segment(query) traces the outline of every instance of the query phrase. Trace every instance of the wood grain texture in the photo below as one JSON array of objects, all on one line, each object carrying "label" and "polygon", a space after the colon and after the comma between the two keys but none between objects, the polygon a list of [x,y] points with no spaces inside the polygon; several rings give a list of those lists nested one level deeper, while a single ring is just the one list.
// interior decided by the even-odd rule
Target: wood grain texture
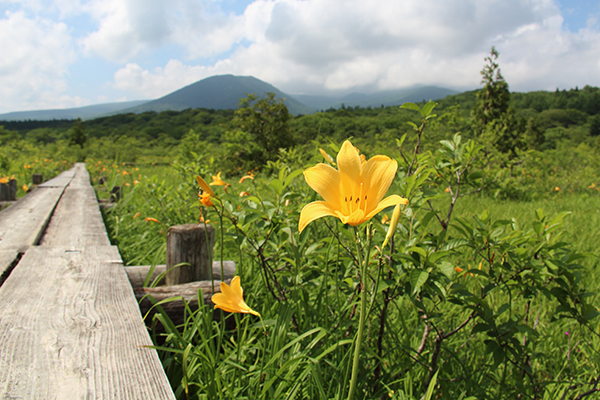
[{"label": "wood grain texture", "polygon": [[49,180],[39,185],[38,188],[44,188],[59,187],[64,188],[68,185],[75,174],[75,169],[71,168],[70,170],[64,171],[56,177]]},{"label": "wood grain texture", "polygon": [[[57,203],[63,191],[63,188],[48,188],[40,189],[38,188],[17,201],[9,207],[0,211],[0,252],[7,251],[0,259],[0,276],[6,272],[16,258],[17,254],[26,251],[27,248],[38,243]],[[13,254],[12,258],[7,255]]]},{"label": "wood grain texture", "polygon": [[[144,286],[143,284],[147,276],[150,272],[151,266],[127,266],[125,269],[133,289],[140,288]],[[163,279],[158,281],[157,285],[165,285],[164,274],[166,271],[166,265],[156,265],[151,275],[149,282],[152,284],[159,276],[163,275]],[[226,280],[234,277],[236,270],[236,265],[234,261],[223,261],[223,272]],[[213,271],[213,279],[221,280],[221,261],[213,261],[212,267]]]},{"label": "wood grain texture", "polygon": [[73,246],[73,248],[84,248],[90,246],[111,246],[98,204],[95,192],[90,183],[90,176],[83,163],[77,163],[73,169],[74,174],[68,186],[65,190],[54,212],[40,244],[44,246]]},{"label": "wood grain texture", "polygon": [[113,246],[100,246],[74,251],[70,248],[40,246],[30,248],[0,289],[0,399],[173,399],[174,396],[155,351],[144,347],[152,344],[142,321],[136,301],[122,265],[117,248]]},{"label": "wood grain texture", "polygon": [[168,227],[166,237],[166,260],[167,272],[165,278],[166,285],[173,285],[210,279],[210,262],[212,255],[214,244],[215,229],[212,225],[200,224],[185,224]]}]

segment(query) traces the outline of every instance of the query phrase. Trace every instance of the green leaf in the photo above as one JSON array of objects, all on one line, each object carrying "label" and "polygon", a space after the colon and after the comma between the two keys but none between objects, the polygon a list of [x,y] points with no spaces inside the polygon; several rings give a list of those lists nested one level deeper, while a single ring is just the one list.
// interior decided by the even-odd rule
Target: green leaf
[{"label": "green leaf", "polygon": [[422,111],[420,107],[414,103],[408,102],[404,103],[399,107],[402,109],[406,109],[416,111],[422,114]]},{"label": "green leaf", "polygon": [[438,267],[443,274],[450,279],[451,279],[455,271],[454,267],[451,263],[447,261],[442,261],[438,266]]},{"label": "green leaf", "polygon": [[429,273],[425,271],[421,270],[413,270],[410,275],[410,281],[413,288],[413,294],[416,294],[423,284],[427,281],[429,277]]},{"label": "green leaf", "polygon": [[436,102],[430,100],[428,103],[423,106],[421,113],[424,117],[430,116],[431,113],[437,104]]},{"label": "green leaf", "polygon": [[284,187],[287,187],[292,181],[292,180],[298,176],[303,173],[304,169],[301,168],[294,171],[287,176],[284,182]]},{"label": "green leaf", "polygon": [[283,190],[283,182],[279,179],[273,179],[269,184],[270,187],[273,188],[278,195],[281,195]]},{"label": "green leaf", "polygon": [[431,400],[437,380],[437,376],[439,372],[439,369],[438,369],[432,378],[430,382],[425,395],[424,400]]}]

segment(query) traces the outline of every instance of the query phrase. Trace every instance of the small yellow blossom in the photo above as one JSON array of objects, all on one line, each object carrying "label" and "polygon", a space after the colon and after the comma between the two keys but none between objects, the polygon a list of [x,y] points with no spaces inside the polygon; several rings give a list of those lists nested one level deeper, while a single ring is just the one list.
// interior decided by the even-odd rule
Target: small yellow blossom
[{"label": "small yellow blossom", "polygon": [[215,176],[213,174],[212,179],[213,181],[208,185],[212,186],[229,186],[229,184],[228,184],[221,179],[221,172],[217,172],[219,173]]},{"label": "small yellow blossom", "polygon": [[211,198],[216,196],[215,194],[210,187],[200,176],[196,176],[196,180],[201,188],[202,192],[198,194],[200,202],[205,206],[209,207],[214,205],[212,204]]},{"label": "small yellow blossom", "polygon": [[243,298],[243,289],[242,289],[239,276],[235,276],[232,280],[230,286],[223,282],[220,283],[221,292],[213,295],[211,299],[214,304],[214,309],[219,308],[227,312],[252,314],[260,317],[259,313],[251,309],[245,302]]},{"label": "small yellow blossom", "polygon": [[249,196],[250,195],[249,193],[245,191],[241,191],[239,195],[239,197]]}]

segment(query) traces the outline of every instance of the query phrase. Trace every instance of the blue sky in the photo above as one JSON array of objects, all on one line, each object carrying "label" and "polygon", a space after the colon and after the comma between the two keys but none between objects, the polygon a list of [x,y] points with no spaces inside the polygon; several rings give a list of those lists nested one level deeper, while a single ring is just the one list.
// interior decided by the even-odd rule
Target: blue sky
[{"label": "blue sky", "polygon": [[480,70],[492,45],[500,52],[499,63],[512,91],[567,89],[587,85],[600,86],[600,1],[590,0],[306,0],[0,0],[0,47],[4,53],[0,60],[0,112],[75,107],[108,102],[157,98],[204,78],[219,74],[251,75],[263,80],[290,94],[304,93],[315,94],[365,92],[421,85],[436,85],[461,90],[480,87]]}]

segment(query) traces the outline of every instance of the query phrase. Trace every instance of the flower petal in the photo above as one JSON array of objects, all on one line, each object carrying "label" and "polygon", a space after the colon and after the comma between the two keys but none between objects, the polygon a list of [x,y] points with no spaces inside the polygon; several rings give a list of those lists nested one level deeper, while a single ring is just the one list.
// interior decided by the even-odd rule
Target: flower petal
[{"label": "flower petal", "polygon": [[396,174],[398,166],[397,161],[386,156],[378,155],[380,156],[375,156],[368,160],[363,170],[363,180],[368,197],[368,205],[366,211],[369,214],[372,210],[374,206],[375,208],[388,190]]},{"label": "flower petal", "polygon": [[319,218],[326,216],[334,216],[339,218],[334,209],[327,203],[323,201],[316,201],[306,205],[302,210],[300,215],[299,224],[298,228],[300,233],[302,232],[309,223]]},{"label": "flower petal", "polygon": [[355,188],[360,185],[361,171],[361,160],[358,152],[354,146],[352,145],[350,141],[345,141],[337,156],[337,163],[340,176],[340,185],[341,189],[340,198],[343,196],[351,196],[354,192]]},{"label": "flower petal", "polygon": [[337,213],[338,218],[345,224],[349,224],[353,226],[356,226],[366,221],[365,214],[364,210],[360,209],[356,209],[352,214],[348,216],[344,215],[340,212]]},{"label": "flower petal", "polygon": [[201,177],[197,175],[196,178],[197,181],[201,188],[204,193],[208,193],[210,196],[215,197],[216,197],[215,193],[213,191],[207,183]]},{"label": "flower petal", "polygon": [[309,186],[314,190],[328,203],[335,208],[339,208],[341,195],[339,189],[340,179],[340,175],[338,171],[329,165],[322,163],[320,163],[304,171],[304,177]]},{"label": "flower petal", "polygon": [[243,299],[243,289],[242,289],[239,276],[234,276],[234,277],[231,281],[230,287],[235,294],[235,295],[241,299]]},{"label": "flower petal", "polygon": [[408,200],[398,195],[391,195],[386,198],[379,203],[376,208],[371,211],[365,216],[365,220],[368,220],[375,216],[379,212],[384,209],[388,207],[394,206],[398,204],[408,204]]}]

